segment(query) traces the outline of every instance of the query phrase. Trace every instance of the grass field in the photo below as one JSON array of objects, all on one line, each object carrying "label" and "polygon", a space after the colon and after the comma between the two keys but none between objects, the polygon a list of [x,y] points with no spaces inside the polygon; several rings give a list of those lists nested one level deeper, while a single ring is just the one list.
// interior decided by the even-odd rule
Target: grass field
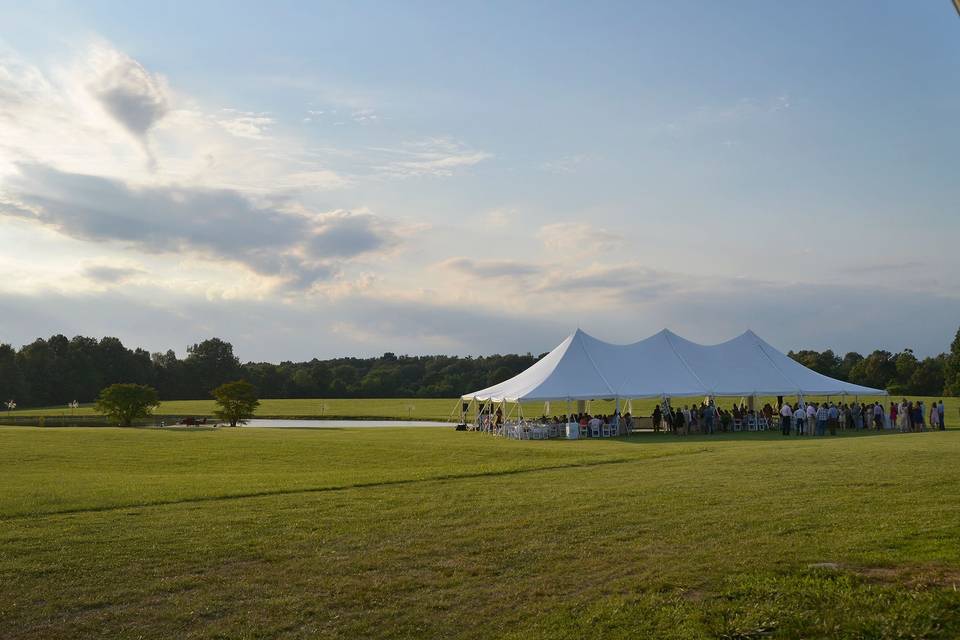
[{"label": "grass field", "polygon": [[685,438],[648,434],[621,440],[518,442],[444,429],[218,430],[203,431],[0,428],[0,638],[545,638],[955,638],[960,636],[960,432],[868,435],[803,440],[762,433]]},{"label": "grass field", "polygon": [[[453,399],[263,399],[257,413],[259,417],[291,418],[324,418],[420,419],[443,420],[456,418],[457,400]],[[155,412],[161,415],[196,416],[213,415],[214,404],[212,400],[163,401]],[[72,411],[64,407],[47,407],[6,412],[0,412],[0,425],[4,416],[70,416]],[[633,400],[634,413],[649,416],[657,401],[653,399]],[[960,398],[945,397],[944,401],[948,419],[960,418]],[[612,413],[614,406],[613,401],[592,401],[590,409],[598,413]],[[538,416],[545,410],[544,403],[524,403],[523,408],[525,415]],[[550,407],[552,414],[566,413],[566,402],[553,402]],[[93,405],[79,407],[74,413],[78,415],[95,415]],[[724,407],[730,407],[737,398],[722,398],[717,401]],[[702,400],[702,398],[676,399],[681,405]],[[925,398],[928,405],[939,398]],[[773,401],[773,398],[761,398],[760,402]],[[878,398],[888,403],[892,398]],[[574,403],[571,410],[577,410]]]}]

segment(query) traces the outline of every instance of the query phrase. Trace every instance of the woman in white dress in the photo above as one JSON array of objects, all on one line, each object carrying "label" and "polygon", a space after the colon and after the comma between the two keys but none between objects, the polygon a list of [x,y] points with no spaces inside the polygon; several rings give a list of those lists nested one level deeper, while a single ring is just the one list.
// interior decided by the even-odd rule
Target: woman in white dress
[{"label": "woman in white dress", "polygon": [[905,400],[902,400],[898,406],[898,417],[897,419],[898,423],[897,428],[902,432],[906,432],[909,423],[908,419],[907,410],[907,405]]}]

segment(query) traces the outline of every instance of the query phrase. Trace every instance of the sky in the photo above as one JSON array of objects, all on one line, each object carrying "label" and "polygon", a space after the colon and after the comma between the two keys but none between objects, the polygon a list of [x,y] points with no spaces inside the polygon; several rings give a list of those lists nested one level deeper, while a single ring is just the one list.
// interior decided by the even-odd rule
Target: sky
[{"label": "sky", "polygon": [[231,341],[241,359],[275,361],[384,353],[471,355],[547,351],[578,327],[611,343],[636,341],[666,327],[696,342],[717,343],[751,329],[780,349],[902,350],[928,355],[946,351],[960,323],[960,184],[960,20],[950,2],[707,2],[150,2],[88,2],[0,2],[0,341],[18,346],[55,333],[118,337],[131,346],[177,351],[213,335]]}]

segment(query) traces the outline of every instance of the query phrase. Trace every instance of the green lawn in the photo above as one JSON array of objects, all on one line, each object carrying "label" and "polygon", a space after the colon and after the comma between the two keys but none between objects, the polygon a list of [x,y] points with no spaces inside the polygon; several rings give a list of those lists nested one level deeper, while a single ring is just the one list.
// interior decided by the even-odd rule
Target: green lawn
[{"label": "green lawn", "polygon": [[[458,402],[454,399],[263,399],[257,412],[260,417],[344,418],[405,419],[432,419],[445,420],[453,416]],[[163,415],[199,416],[212,415],[215,408],[214,400],[176,400],[161,402],[155,413]],[[0,423],[4,415],[15,416],[30,416],[95,415],[94,405],[84,405],[73,411],[65,407],[49,407],[0,412]]]},{"label": "green lawn", "polygon": [[0,428],[0,638],[545,638],[957,638],[960,632],[960,432],[868,435],[804,440],[761,433],[686,438],[649,434],[621,440],[517,442],[443,429],[220,430],[196,431]]},{"label": "green lawn", "polygon": [[[457,399],[263,399],[256,414],[261,417],[339,418],[410,419],[445,420],[456,417]],[[156,412],[161,415],[192,416],[213,415],[214,402],[209,400],[162,401]],[[72,411],[64,407],[47,407],[6,412],[0,412],[0,424],[5,416],[70,416]],[[649,416],[657,399],[633,400],[634,414]],[[948,417],[954,419],[960,417],[960,398],[943,398]],[[590,403],[590,410],[599,413],[613,413],[614,402],[601,400]],[[545,403],[523,403],[524,415],[538,416],[545,411]],[[552,402],[550,408],[552,414],[561,414],[567,411],[566,402]],[[73,411],[77,415],[94,415],[95,411],[91,404]],[[730,407],[737,398],[722,398],[717,401],[724,407]],[[675,399],[680,405],[699,401],[703,398]],[[928,405],[939,398],[924,398]],[[761,398],[760,402],[773,401],[773,398]],[[879,398],[888,404],[891,398]],[[570,410],[577,410],[573,402]]]}]

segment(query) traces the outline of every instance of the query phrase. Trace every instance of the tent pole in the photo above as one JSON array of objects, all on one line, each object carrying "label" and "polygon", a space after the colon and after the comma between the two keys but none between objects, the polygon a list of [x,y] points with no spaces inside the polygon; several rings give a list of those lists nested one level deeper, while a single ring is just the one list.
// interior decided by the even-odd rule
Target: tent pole
[{"label": "tent pole", "polygon": [[[659,432],[660,427],[664,421],[662,417],[666,410],[667,402],[667,398],[665,394],[661,394],[661,424],[659,425],[654,424],[653,427],[655,433]],[[671,427],[669,427],[672,431],[672,418],[668,423]]]},{"label": "tent pole", "polygon": [[[504,399],[501,403],[503,408],[504,416],[505,416],[508,408],[506,399]],[[501,428],[502,430],[502,434],[505,435],[506,431],[506,418],[504,417],[504,419],[503,424]]]},{"label": "tent pole", "polygon": [[619,396],[615,396],[615,412],[617,420],[617,427],[618,433],[615,435],[619,436],[620,424],[621,420],[620,413],[620,400]]}]

